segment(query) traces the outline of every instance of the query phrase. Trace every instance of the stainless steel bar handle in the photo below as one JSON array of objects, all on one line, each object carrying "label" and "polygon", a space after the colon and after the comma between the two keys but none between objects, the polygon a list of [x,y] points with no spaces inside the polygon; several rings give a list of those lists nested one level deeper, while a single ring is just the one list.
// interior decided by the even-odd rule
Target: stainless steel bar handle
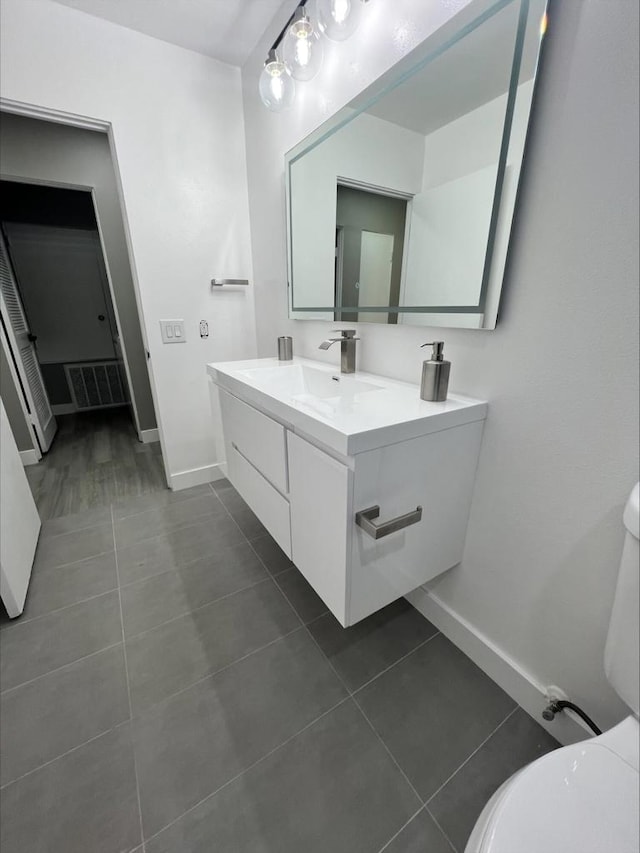
[{"label": "stainless steel bar handle", "polygon": [[376,505],[367,509],[356,512],[355,518],[356,524],[360,527],[370,536],[376,540],[398,531],[421,521],[422,515],[422,507],[418,506],[415,510],[384,522],[377,524],[372,520],[379,517],[380,513],[380,506]]},{"label": "stainless steel bar handle", "polygon": [[246,279],[217,279],[215,278],[211,280],[211,287],[234,286],[241,285],[245,286],[249,284],[249,281]]}]

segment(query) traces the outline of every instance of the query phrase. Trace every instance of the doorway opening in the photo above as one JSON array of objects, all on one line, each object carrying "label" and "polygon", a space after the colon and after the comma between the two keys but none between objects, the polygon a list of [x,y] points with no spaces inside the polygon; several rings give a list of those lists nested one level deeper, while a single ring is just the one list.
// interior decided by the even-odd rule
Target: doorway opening
[{"label": "doorway opening", "polygon": [[129,494],[129,488],[146,491],[166,486],[159,441],[144,443],[144,435],[140,435],[121,337],[91,191],[4,180],[0,181],[0,267],[2,275],[2,341],[19,389],[34,438],[34,460],[39,463],[28,467],[26,473],[43,517],[76,511]]},{"label": "doorway opening", "polygon": [[397,323],[397,313],[381,310],[387,307],[398,307],[400,296],[409,202],[407,198],[366,187],[337,183],[336,223],[335,304],[342,309],[335,312],[335,320],[361,322]]}]

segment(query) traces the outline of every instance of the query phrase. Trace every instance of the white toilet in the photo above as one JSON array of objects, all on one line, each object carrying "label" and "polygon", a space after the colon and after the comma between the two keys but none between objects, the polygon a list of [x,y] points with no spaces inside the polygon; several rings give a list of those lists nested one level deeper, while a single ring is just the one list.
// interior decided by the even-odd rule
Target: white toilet
[{"label": "white toilet", "polygon": [[633,490],[624,512],[626,534],[605,652],[605,669],[608,680],[633,713],[603,735],[551,752],[522,769],[503,784],[488,802],[480,816],[465,849],[465,853],[615,853],[640,853],[640,827],[639,754],[640,724],[638,718],[640,699],[639,679],[640,663],[639,639],[640,557],[640,487],[639,483]]}]

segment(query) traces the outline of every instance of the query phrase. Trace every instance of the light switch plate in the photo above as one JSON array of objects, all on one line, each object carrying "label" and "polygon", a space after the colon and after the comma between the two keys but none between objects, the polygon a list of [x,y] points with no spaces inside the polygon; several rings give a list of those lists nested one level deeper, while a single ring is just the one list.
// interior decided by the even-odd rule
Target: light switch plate
[{"label": "light switch plate", "polygon": [[186,342],[184,319],[175,319],[173,320],[161,320],[160,323],[162,340],[164,344],[175,343],[182,343]]}]

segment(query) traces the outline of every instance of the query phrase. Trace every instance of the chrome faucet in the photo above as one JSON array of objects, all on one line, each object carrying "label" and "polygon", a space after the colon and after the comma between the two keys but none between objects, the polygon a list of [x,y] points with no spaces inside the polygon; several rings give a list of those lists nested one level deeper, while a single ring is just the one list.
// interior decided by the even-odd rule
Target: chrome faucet
[{"label": "chrome faucet", "polygon": [[341,342],[341,374],[350,374],[355,372],[356,362],[356,341],[360,339],[356,335],[356,330],[350,329],[343,330],[334,330],[335,333],[339,333],[341,337],[335,338],[330,338],[324,341],[319,345],[319,349],[328,350],[335,342]]}]

